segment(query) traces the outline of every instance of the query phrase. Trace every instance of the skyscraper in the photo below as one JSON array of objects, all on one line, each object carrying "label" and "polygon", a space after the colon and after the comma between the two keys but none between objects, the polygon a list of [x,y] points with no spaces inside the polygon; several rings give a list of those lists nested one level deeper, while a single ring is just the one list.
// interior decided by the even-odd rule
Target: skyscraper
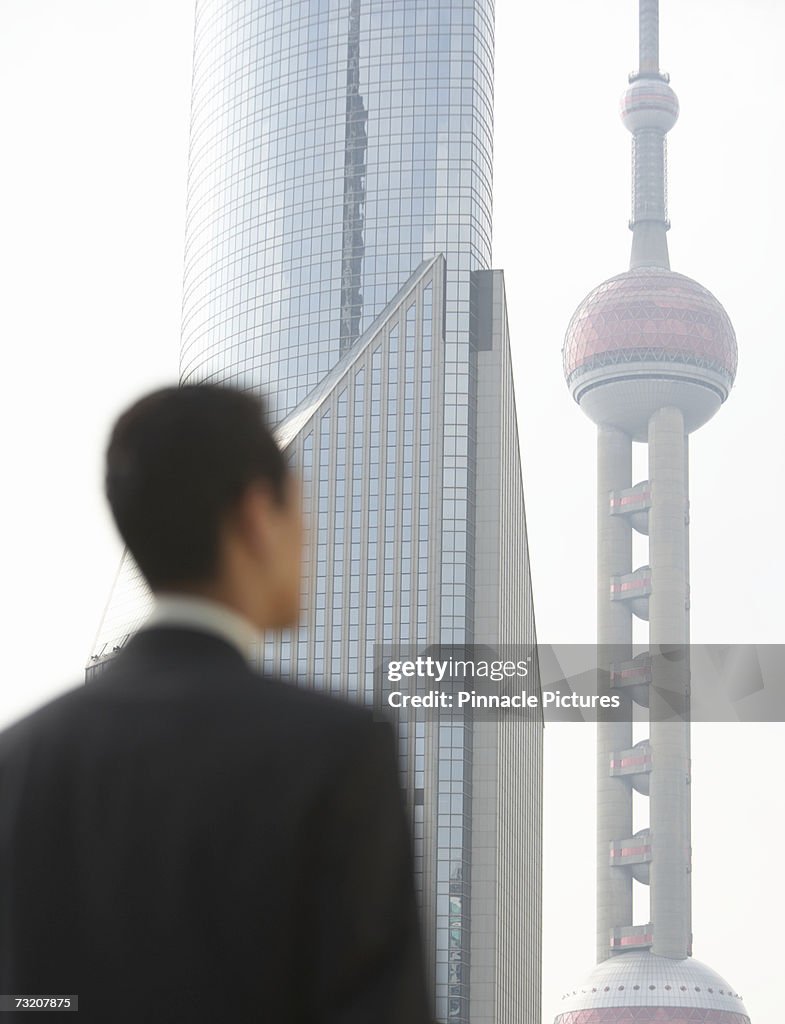
[{"label": "skyscraper", "polygon": [[[629,270],[599,285],[581,303],[569,323],[563,354],[566,379],[574,398],[598,427],[598,636],[600,665],[625,703],[626,719],[597,725],[597,966],[582,985],[566,997],[557,1024],[635,1021],[749,1023],[741,998],[717,973],[692,958],[690,812],[688,481],[688,436],[715,413],[728,396],[736,373],[737,351],[733,327],[722,305],[701,284],[670,270],[667,241],[665,134],[675,125],[680,107],[666,75],[659,70],[659,0],[639,0],[639,67],[622,99],[621,117],[633,136],[632,251]],[[648,445],[648,479],[632,485],[632,442]],[[649,738],[633,745],[631,703],[649,708]],[[649,887],[649,920],[642,924],[633,921],[633,881]],[[648,796],[649,825],[633,834],[633,790]],[[648,622],[648,653],[632,658],[633,616]],[[648,563],[632,570],[632,531],[648,535]]]},{"label": "skyscraper", "polygon": [[[503,275],[490,269],[493,69],[493,2],[487,0],[198,0],[196,12],[180,382],[215,381],[265,392],[281,442],[302,482],[308,541],[303,580],[304,612],[301,629],[265,641],[257,655],[261,667],[361,701],[371,698],[375,648],[383,644],[532,644],[534,624]],[[444,716],[436,721],[400,719],[401,772],[409,795],[418,879],[437,1014],[454,1022],[539,1022],[542,725]],[[125,556],[88,668],[89,678],[142,621],[150,598],[130,557]]]}]

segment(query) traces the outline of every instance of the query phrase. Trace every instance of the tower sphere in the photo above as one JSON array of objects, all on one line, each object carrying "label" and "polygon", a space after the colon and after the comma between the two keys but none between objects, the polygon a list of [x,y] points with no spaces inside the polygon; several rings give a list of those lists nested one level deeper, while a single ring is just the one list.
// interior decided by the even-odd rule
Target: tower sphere
[{"label": "tower sphere", "polygon": [[662,77],[637,77],[629,86],[621,98],[620,109],[621,118],[626,128],[632,133],[642,129],[656,129],[666,134],[675,125],[679,115],[679,103],[676,94],[667,82]]},{"label": "tower sphere", "polygon": [[675,406],[683,411],[687,431],[693,431],[709,420],[729,394],[737,369],[737,348],[734,328],[722,305],[709,291],[689,277],[658,267],[639,267],[610,278],[588,294],[574,313],[567,330],[563,352],[564,376],[575,400],[594,422],[618,426],[637,440],[646,440],[648,420],[654,411],[665,406]]},{"label": "tower sphere", "polygon": [[632,1021],[647,1024],[749,1024],[749,1018],[741,997],[713,970],[701,962],[692,958],[678,960],[654,955],[644,951],[634,951],[613,956],[597,965],[578,988],[564,996],[555,1024],[627,1024]]}]

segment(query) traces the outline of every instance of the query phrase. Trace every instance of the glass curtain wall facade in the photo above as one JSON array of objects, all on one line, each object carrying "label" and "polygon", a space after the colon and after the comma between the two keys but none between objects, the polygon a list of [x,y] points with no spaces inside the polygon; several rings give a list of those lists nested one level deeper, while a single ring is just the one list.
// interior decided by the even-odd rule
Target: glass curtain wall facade
[{"label": "glass curtain wall facade", "polygon": [[[535,638],[503,279],[490,265],[493,19],[492,0],[201,0],[197,2],[180,383],[211,381],[262,391],[271,406],[277,434],[302,482],[308,541],[300,629],[266,641],[257,654],[260,667],[352,699],[371,699],[374,644],[531,644]],[[437,1016],[461,1024],[539,1024],[541,723],[510,725],[456,719],[398,721],[402,778],[409,794],[416,867]],[[132,559],[126,554],[88,666],[89,678],[143,621],[151,601]]]},{"label": "glass curtain wall facade", "polygon": [[[490,266],[493,85],[493,0],[200,0],[196,7],[181,361],[181,381],[217,379],[270,390],[274,419],[279,421],[300,402],[372,321],[424,258],[442,252],[448,259],[447,330],[453,344],[465,346],[468,333],[468,273]],[[450,361],[465,366],[465,350]]]}]

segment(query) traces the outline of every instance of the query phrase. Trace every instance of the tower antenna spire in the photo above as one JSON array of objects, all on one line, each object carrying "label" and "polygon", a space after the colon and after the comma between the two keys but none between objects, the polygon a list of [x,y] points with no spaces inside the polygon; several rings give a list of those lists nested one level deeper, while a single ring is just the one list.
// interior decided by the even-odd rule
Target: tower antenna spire
[{"label": "tower antenna spire", "polygon": [[670,269],[666,232],[670,226],[667,208],[667,132],[675,125],[679,112],[678,99],[669,84],[669,77],[659,71],[659,0],[639,0],[639,70],[630,75],[630,84],[622,99],[621,114],[624,124],[632,134],[632,208],[630,225],[633,235],[630,269],[649,266]]},{"label": "tower antenna spire", "polygon": [[639,71],[641,75],[652,74],[659,75],[659,0],[640,0],[639,7]]}]

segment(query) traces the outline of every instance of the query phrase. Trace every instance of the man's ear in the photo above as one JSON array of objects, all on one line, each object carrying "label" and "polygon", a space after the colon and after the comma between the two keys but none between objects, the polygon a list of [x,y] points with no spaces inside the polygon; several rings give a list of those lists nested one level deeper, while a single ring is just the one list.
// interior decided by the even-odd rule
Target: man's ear
[{"label": "man's ear", "polygon": [[255,555],[263,557],[267,555],[271,541],[271,522],[272,504],[274,500],[270,487],[263,481],[254,481],[247,486],[235,506],[230,522],[231,528],[236,531],[238,537]]}]

